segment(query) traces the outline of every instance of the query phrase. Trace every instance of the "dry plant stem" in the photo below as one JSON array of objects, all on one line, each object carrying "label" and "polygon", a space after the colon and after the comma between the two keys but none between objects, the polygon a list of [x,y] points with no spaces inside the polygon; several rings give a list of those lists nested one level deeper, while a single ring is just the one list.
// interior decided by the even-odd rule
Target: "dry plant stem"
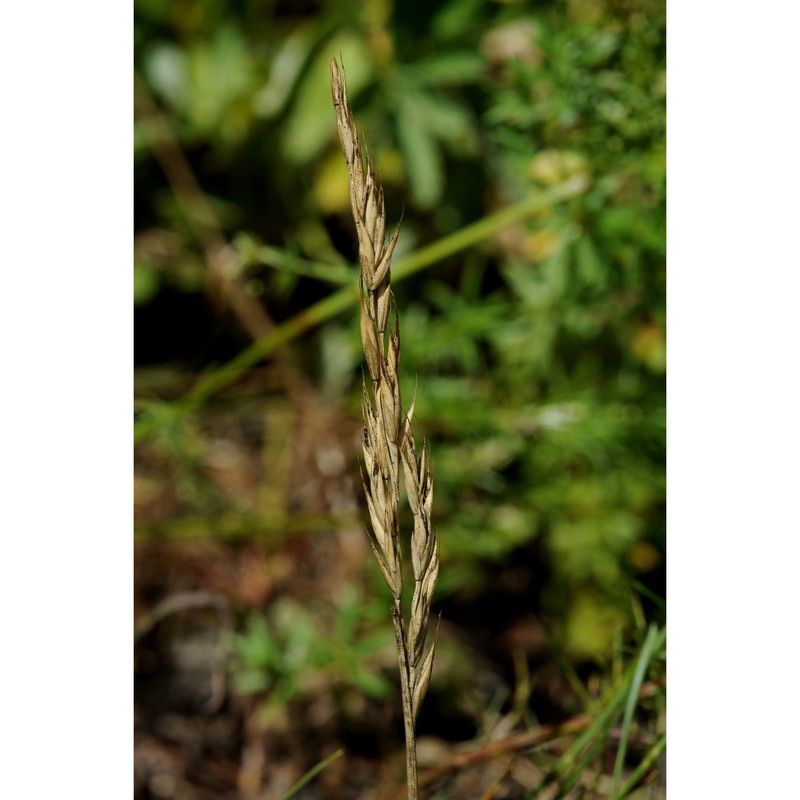
[{"label": "dry plant stem", "polygon": [[[428,446],[424,443],[418,456],[411,426],[414,402],[405,416],[402,412],[398,369],[400,353],[399,317],[391,290],[391,260],[399,235],[400,225],[386,242],[383,191],[366,156],[362,154],[357,129],[348,103],[346,86],[335,60],[330,61],[333,99],[339,136],[348,168],[351,206],[359,243],[361,335],[371,386],[370,392],[365,378],[362,393],[364,426],[362,478],[372,526],[368,533],[378,565],[395,601],[392,610],[398,654],[406,739],[408,798],[414,800],[419,797],[416,760],[415,721],[429,684],[435,648],[435,638],[426,655],[425,648],[431,602],[439,571],[438,539],[431,524],[432,484]],[[407,620],[403,615],[402,556],[398,525],[399,486],[401,466],[414,522],[410,547],[414,586]]]},{"label": "dry plant stem", "polygon": [[401,603],[395,598],[395,604],[392,610],[392,615],[395,632],[401,681],[401,695],[403,707],[406,748],[406,769],[409,800],[417,800],[419,790],[418,786],[415,730],[413,713],[408,713],[412,706],[408,664],[403,626]]}]

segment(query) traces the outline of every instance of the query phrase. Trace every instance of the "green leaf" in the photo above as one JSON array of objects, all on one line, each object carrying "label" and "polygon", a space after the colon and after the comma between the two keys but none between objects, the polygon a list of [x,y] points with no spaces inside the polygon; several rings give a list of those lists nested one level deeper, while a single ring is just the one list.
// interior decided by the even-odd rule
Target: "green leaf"
[{"label": "green leaf", "polygon": [[175,109],[182,110],[187,106],[189,85],[185,52],[175,44],[161,43],[153,46],[147,53],[144,60],[143,71],[148,81],[155,91]]},{"label": "green leaf", "polygon": [[349,96],[351,105],[359,92],[370,80],[373,68],[366,46],[353,32],[343,32],[326,43],[308,66],[298,84],[296,98],[282,131],[282,148],[285,155],[297,166],[306,165],[316,157],[328,143],[335,141],[336,129],[334,110],[332,105],[328,63],[332,54],[341,54],[346,73]]},{"label": "green leaf", "polygon": [[594,289],[604,289],[608,282],[607,269],[600,257],[590,235],[586,234],[577,239],[575,243],[575,261],[577,276],[585,285]]},{"label": "green leaf", "polygon": [[159,289],[161,281],[160,273],[158,269],[147,263],[142,261],[134,261],[134,305],[139,306],[147,304],[157,293]]},{"label": "green leaf", "polygon": [[243,670],[235,673],[234,678],[235,691],[240,694],[256,694],[264,691],[268,689],[273,682],[269,673],[263,670],[253,670]]},{"label": "green leaf", "polygon": [[191,119],[201,130],[222,140],[237,140],[246,129],[251,117],[249,98],[255,83],[254,61],[251,56],[242,32],[233,24],[225,24],[216,31],[212,40],[199,44],[189,51],[188,64],[189,77],[191,84],[187,110]]},{"label": "green leaf", "polygon": [[448,148],[453,149],[455,145],[460,144],[471,149],[477,145],[477,135],[474,121],[468,110],[462,105],[442,95],[421,91],[409,96],[421,124],[441,141]]},{"label": "green leaf", "polygon": [[385,678],[380,675],[360,666],[355,666],[351,672],[351,677],[356,688],[371,697],[381,700],[387,698],[391,691],[392,684]]},{"label": "green leaf", "polygon": [[431,27],[434,36],[441,41],[447,41],[470,32],[481,24],[482,12],[485,5],[484,0],[452,0],[444,5],[433,20]]},{"label": "green leaf", "polygon": [[458,85],[476,83],[482,78],[485,68],[483,57],[476,51],[470,50],[462,51],[447,51],[430,57],[410,66],[408,70],[417,84],[429,86]]},{"label": "green leaf", "polygon": [[428,209],[434,206],[440,199],[444,188],[443,166],[439,147],[433,135],[426,127],[426,118],[425,109],[416,102],[413,96],[400,95],[398,99],[396,118],[398,141],[402,152],[413,199],[422,208]]},{"label": "green leaf", "polygon": [[619,34],[610,30],[604,30],[598,32],[583,42],[580,51],[580,57],[577,61],[585,66],[593,67],[598,66],[607,60],[618,48],[622,39]]},{"label": "green leaf", "polygon": [[270,118],[280,113],[288,102],[313,48],[319,41],[319,30],[317,24],[301,24],[293,31],[280,46],[270,65],[270,76],[268,81],[253,99],[254,112],[260,116]]}]

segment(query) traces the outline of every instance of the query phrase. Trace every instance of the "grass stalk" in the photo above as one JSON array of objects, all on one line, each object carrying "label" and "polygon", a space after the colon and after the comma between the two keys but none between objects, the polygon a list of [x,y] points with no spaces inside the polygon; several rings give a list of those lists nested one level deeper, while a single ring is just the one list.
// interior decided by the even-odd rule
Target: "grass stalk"
[{"label": "grass stalk", "polygon": [[419,793],[415,733],[413,714],[408,710],[412,708],[412,699],[406,646],[400,602],[396,599],[392,611],[392,615],[395,632],[401,683],[401,694],[404,716],[404,730],[406,745],[406,771],[409,800],[417,800]]},{"label": "grass stalk", "polygon": [[[439,572],[439,551],[437,534],[431,523],[433,481],[430,470],[430,455],[426,441],[418,454],[411,425],[415,403],[403,414],[399,377],[400,343],[399,315],[391,287],[391,259],[399,237],[400,224],[387,239],[382,188],[366,155],[362,153],[357,128],[348,102],[346,84],[335,59],[330,62],[332,93],[340,141],[348,168],[351,208],[358,238],[360,271],[359,298],[361,313],[361,336],[369,378],[365,375],[362,387],[362,406],[364,422],[362,479],[372,527],[367,531],[378,565],[394,600],[392,611],[399,665],[406,748],[408,799],[419,800],[416,752],[415,722],[430,681],[436,638],[425,652],[431,603]],[[415,584],[406,615],[403,611],[404,581],[398,519],[401,470],[414,521],[409,547]]]}]

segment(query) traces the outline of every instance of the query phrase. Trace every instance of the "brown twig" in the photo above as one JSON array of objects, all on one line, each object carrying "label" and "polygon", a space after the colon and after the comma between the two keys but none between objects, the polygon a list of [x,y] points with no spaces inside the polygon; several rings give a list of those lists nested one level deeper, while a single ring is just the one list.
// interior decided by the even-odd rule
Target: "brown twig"
[{"label": "brown twig", "polygon": [[590,723],[592,719],[589,715],[581,714],[559,725],[546,725],[534,730],[512,734],[500,740],[486,743],[475,748],[455,754],[445,761],[425,771],[420,777],[420,787],[426,787],[451,774],[474,767],[487,761],[541,745],[568,736],[582,732]]},{"label": "brown twig", "polygon": [[[419,786],[426,787],[451,774],[474,767],[484,762],[543,745],[565,737],[583,732],[595,718],[588,714],[579,714],[558,725],[545,725],[530,731],[524,731],[511,734],[500,740],[485,743],[472,749],[457,753],[436,766],[425,771],[419,778]],[[639,694],[641,698],[651,697],[660,689],[656,682],[646,682],[642,687]],[[652,741],[643,741],[642,744],[652,744]],[[612,732],[610,738],[614,738],[615,732]]]}]

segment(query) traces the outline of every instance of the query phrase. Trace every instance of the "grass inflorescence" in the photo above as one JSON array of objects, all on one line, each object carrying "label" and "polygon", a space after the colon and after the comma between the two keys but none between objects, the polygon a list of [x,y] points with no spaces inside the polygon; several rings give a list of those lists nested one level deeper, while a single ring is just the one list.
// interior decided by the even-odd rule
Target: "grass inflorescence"
[{"label": "grass inflorescence", "polygon": [[[400,224],[386,241],[383,189],[376,179],[374,169],[360,147],[358,132],[348,101],[346,85],[335,59],[330,62],[333,100],[335,106],[339,136],[349,172],[350,202],[358,238],[360,271],[361,336],[370,383],[365,376],[362,391],[364,427],[362,477],[371,523],[368,533],[378,565],[395,601],[392,610],[399,662],[406,741],[408,791],[410,800],[418,798],[415,733],[415,721],[430,681],[436,642],[425,652],[431,602],[439,571],[438,538],[431,522],[433,488],[430,454],[426,441],[418,452],[411,426],[415,403],[403,414],[399,378],[400,340],[399,315],[391,288],[391,260],[400,232]],[[403,610],[403,573],[398,518],[401,470],[414,520],[410,551],[415,586],[407,615]]]}]

